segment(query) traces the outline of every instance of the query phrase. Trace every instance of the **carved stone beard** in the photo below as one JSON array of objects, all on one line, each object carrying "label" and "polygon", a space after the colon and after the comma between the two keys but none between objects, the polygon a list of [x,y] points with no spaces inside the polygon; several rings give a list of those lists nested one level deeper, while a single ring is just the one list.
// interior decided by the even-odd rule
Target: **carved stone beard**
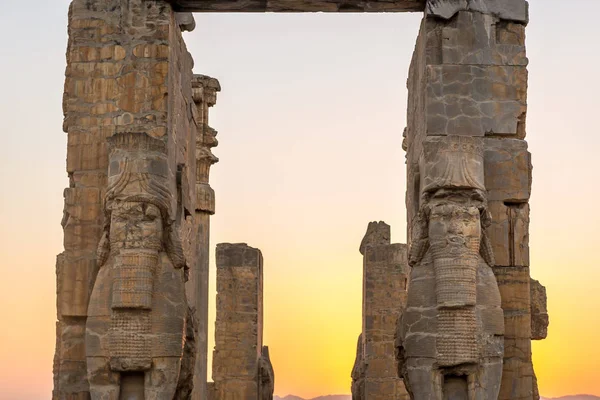
[{"label": "carved stone beard", "polygon": [[436,344],[439,365],[448,367],[477,362],[479,354],[475,308],[477,301],[477,272],[480,259],[479,255],[481,228],[479,209],[472,205],[440,199],[432,202],[429,223],[429,238],[435,276],[435,288],[438,311],[437,315],[438,333]]},{"label": "carved stone beard", "polygon": [[430,250],[432,255],[436,279],[436,294],[438,306],[451,308],[455,307],[472,306],[476,305],[476,281],[481,233],[479,211],[476,207],[460,204],[448,203],[434,204],[431,210],[429,225]]},{"label": "carved stone beard", "polygon": [[154,277],[159,260],[159,252],[162,247],[163,228],[161,212],[156,205],[140,202],[124,202],[115,204],[111,216],[110,240],[111,250],[114,254],[111,312],[111,325],[109,334],[110,346],[110,362],[112,371],[144,371],[150,369],[152,364],[151,352],[151,320],[152,298],[154,287]]}]

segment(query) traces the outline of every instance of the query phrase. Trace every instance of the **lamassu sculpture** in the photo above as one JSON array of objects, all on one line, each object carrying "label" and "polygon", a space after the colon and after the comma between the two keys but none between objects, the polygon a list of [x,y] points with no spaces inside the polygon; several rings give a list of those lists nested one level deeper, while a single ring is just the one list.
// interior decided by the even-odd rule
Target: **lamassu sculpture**
[{"label": "lamassu sculpture", "polygon": [[86,329],[86,353],[91,395],[93,400],[142,399],[173,399],[176,393],[185,337],[187,307],[184,285],[185,280],[183,251],[174,222],[172,209],[173,196],[168,184],[169,168],[165,143],[142,133],[124,133],[110,138],[108,186],[105,201],[105,230],[98,249],[99,271],[90,300]]},{"label": "lamassu sculpture", "polygon": [[412,266],[406,309],[399,324],[397,351],[399,370],[413,399],[420,400],[489,400],[498,398],[502,373],[504,320],[499,289],[491,267],[494,263],[492,249],[483,229],[490,223],[484,181],[483,142],[480,138],[456,136],[428,137],[423,144],[423,152],[419,168],[422,176],[420,210],[413,234],[408,263]]}]

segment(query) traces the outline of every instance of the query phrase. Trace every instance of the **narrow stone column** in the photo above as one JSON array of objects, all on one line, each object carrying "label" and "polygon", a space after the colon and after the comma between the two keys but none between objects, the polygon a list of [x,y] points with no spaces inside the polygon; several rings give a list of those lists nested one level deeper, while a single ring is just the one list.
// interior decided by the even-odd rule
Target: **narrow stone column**
[{"label": "narrow stone column", "polygon": [[484,233],[494,257],[488,257],[499,287],[504,318],[504,360],[499,400],[538,398],[531,358],[531,312],[528,234],[531,184],[531,159],[525,140],[527,103],[527,59],[525,49],[525,28],[528,21],[528,6],[526,0],[486,0],[475,2],[444,0],[429,0],[415,49],[409,75],[408,127],[405,133],[404,147],[407,153],[408,184],[406,202],[408,215],[409,245],[419,250],[414,238],[420,228],[419,210],[423,207],[423,193],[429,177],[418,161],[423,153],[423,143],[434,141],[432,137],[465,136],[482,138],[486,202],[492,223]]},{"label": "narrow stone column", "polygon": [[390,226],[382,222],[370,222],[359,249],[363,257],[363,304],[362,331],[359,340],[357,359],[353,371],[353,400],[403,400],[409,398],[402,379],[398,377],[394,352],[394,340],[398,318],[406,304],[406,297],[408,266],[407,259],[407,246],[403,244],[390,244]]},{"label": "narrow stone column", "polygon": [[187,292],[189,293],[190,302],[195,308],[195,314],[197,325],[197,353],[194,380],[194,392],[192,398],[196,400],[204,400],[207,396],[207,365],[208,343],[208,308],[210,236],[210,216],[215,213],[215,194],[209,183],[210,167],[219,160],[211,153],[211,148],[217,146],[216,131],[208,125],[209,108],[216,104],[216,97],[221,88],[218,80],[202,75],[194,75],[192,82],[193,98],[196,106],[197,130],[195,155],[196,159],[196,198],[194,222],[194,229],[196,233],[195,262],[190,273]]},{"label": "narrow stone column", "polygon": [[217,311],[215,329],[215,347],[213,361],[213,375],[214,385],[211,398],[218,400],[236,399],[257,400],[259,395],[259,370],[263,348],[263,259],[260,251],[245,244],[219,244],[216,251],[217,273]]}]

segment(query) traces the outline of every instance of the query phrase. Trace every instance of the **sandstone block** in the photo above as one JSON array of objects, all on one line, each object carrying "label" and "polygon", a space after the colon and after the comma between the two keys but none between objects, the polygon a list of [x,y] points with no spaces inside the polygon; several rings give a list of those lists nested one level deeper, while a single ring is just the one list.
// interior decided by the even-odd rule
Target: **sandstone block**
[{"label": "sandstone block", "polygon": [[524,125],[526,110],[527,69],[521,66],[438,65],[430,65],[426,67],[427,81],[426,125],[427,135],[455,135],[474,136],[497,135],[517,135],[524,138]]},{"label": "sandstone block", "polygon": [[500,22],[493,15],[465,11],[461,11],[446,25],[442,25],[440,34],[441,38],[437,45],[441,48],[441,60],[435,63],[444,64],[526,66],[528,62],[525,52],[525,30],[523,25],[504,21]]},{"label": "sandstone block", "polygon": [[547,337],[548,333],[549,318],[547,308],[547,302],[546,289],[538,280],[531,279],[530,289],[531,291],[531,324],[532,340],[542,340]]},{"label": "sandstone block", "polygon": [[451,136],[429,136],[422,142],[423,150],[419,164],[422,175],[421,193],[430,193],[442,188],[455,188],[459,189],[472,188],[484,190],[483,142],[481,138],[453,135]]},{"label": "sandstone block", "polygon": [[527,202],[530,197],[531,190],[532,174],[531,154],[527,150],[528,146],[526,141],[517,139],[501,138],[485,138],[485,151],[484,155],[485,165],[485,184],[490,201],[502,201],[510,203],[520,203]]},{"label": "sandstone block", "polygon": [[260,373],[263,348],[262,343],[262,326],[263,322],[262,309],[262,255],[260,250],[241,244],[217,244],[217,315],[215,327],[215,349],[213,359],[213,376],[216,399],[257,399],[259,384],[257,377]]},{"label": "sandstone block", "polygon": [[504,358],[508,360],[509,359],[518,359],[526,361],[531,359],[531,342],[530,338],[525,338],[505,337],[504,344]]},{"label": "sandstone block", "polygon": [[493,267],[494,273],[498,282],[502,300],[502,308],[505,312],[515,312],[528,313],[530,309],[530,285],[529,268],[525,267]]},{"label": "sandstone block", "polygon": [[206,212],[210,214],[215,214],[215,193],[213,189],[209,185],[204,183],[200,184],[196,183],[196,211]]},{"label": "sandstone block", "polygon": [[499,397],[497,398],[500,400],[529,400],[533,398],[533,369],[531,363],[522,361],[518,359],[505,359],[502,377],[502,383]]},{"label": "sandstone block", "polygon": [[201,12],[313,12],[394,12],[423,11],[425,0],[380,0],[362,1],[358,2],[354,0],[313,0],[309,1],[289,0],[271,0],[267,2],[260,0],[237,1],[223,0],[168,0],[178,11]]},{"label": "sandstone block", "polygon": [[529,206],[527,203],[507,204],[497,201],[491,201],[489,204],[489,210],[492,216],[492,224],[488,227],[487,232],[489,238],[494,252],[495,260],[497,266],[529,266]]},{"label": "sandstone block", "polygon": [[82,259],[72,260],[62,254],[57,257],[57,298],[59,315],[66,317],[85,317],[87,314],[87,309],[93,285],[97,272],[96,263],[94,259]]},{"label": "sandstone block", "polygon": [[476,11],[485,14],[492,15],[501,19],[521,22],[526,24],[529,20],[528,9],[528,3],[524,0],[473,0],[469,1],[465,0],[427,0],[426,7],[426,14],[439,17],[446,19],[450,19],[458,12],[464,10]]}]

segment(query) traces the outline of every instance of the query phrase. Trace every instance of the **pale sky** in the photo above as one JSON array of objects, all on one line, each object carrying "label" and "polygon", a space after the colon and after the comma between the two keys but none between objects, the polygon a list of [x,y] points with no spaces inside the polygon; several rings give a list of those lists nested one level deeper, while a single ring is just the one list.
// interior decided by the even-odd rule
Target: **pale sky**
[{"label": "pale sky", "polygon": [[[406,119],[406,76],[420,21],[420,14],[358,15],[196,14],[197,30],[184,36],[196,61],[195,72],[217,77],[224,88],[211,115],[211,125],[218,130],[220,145],[213,152],[222,160],[212,169],[211,183],[217,194],[217,214],[213,217],[211,243],[244,242],[263,251],[265,262],[265,344],[269,344],[276,375],[276,394],[310,396],[350,392],[350,374],[361,324],[362,259],[357,249],[370,220],[384,220],[392,226],[392,241],[405,242],[405,167],[401,141]],[[542,395],[549,397],[577,393],[600,394],[600,348],[597,344],[600,330],[600,254],[598,247],[600,216],[595,207],[599,193],[600,174],[596,166],[600,137],[595,119],[600,110],[598,70],[600,63],[600,2],[593,0],[530,0],[531,22],[528,28],[529,83],[528,140],[534,161],[531,221],[532,276],[547,286],[551,322],[548,340],[534,344],[534,361]],[[66,136],[61,130],[68,0],[0,1],[0,48],[4,95],[0,97],[3,144],[0,148],[2,195],[0,199],[0,253],[2,257],[0,287],[0,400],[46,399],[50,397],[55,336],[55,256],[62,251],[62,190],[69,184],[65,170]],[[211,338],[214,325],[214,248],[211,275]]]}]

